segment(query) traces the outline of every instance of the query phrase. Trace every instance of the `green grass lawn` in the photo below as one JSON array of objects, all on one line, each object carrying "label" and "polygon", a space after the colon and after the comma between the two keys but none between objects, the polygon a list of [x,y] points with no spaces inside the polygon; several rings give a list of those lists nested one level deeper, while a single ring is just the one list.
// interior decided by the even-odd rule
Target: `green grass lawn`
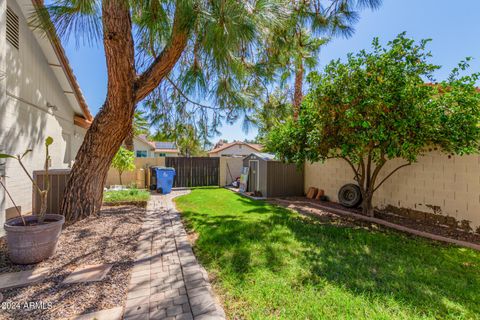
[{"label": "green grass lawn", "polygon": [[256,319],[273,318],[296,319],[480,319],[480,253],[472,250],[437,243],[395,232],[368,230],[358,227],[337,226],[304,217],[285,209],[264,202],[247,199],[225,189],[197,189],[176,200],[188,228],[198,233],[195,252],[200,261],[216,279],[214,286],[223,301],[229,318],[245,318]]},{"label": "green grass lawn", "polygon": [[114,203],[115,202],[121,202],[128,201],[126,202],[139,201],[148,201],[150,198],[150,193],[148,190],[138,189],[129,189],[125,190],[108,191],[104,192],[104,202]]}]

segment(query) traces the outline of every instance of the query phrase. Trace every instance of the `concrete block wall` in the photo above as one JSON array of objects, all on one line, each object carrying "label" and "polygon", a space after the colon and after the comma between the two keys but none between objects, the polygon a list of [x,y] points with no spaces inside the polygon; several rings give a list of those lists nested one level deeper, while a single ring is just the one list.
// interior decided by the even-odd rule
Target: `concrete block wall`
[{"label": "concrete block wall", "polygon": [[[472,231],[480,232],[480,155],[458,156],[449,156],[436,151],[432,151],[419,158],[417,162],[408,167],[402,168],[386,181],[376,192],[373,199],[375,207],[382,209],[389,207],[411,210],[449,217],[453,217],[459,224],[468,224]],[[312,186],[325,190],[325,194],[333,201],[338,202],[337,194],[340,187],[347,183],[354,183],[352,170],[344,160],[332,159],[322,163],[306,163],[305,168],[305,190]],[[382,170],[378,182],[393,169],[405,162],[401,160],[393,160],[388,162]]]}]

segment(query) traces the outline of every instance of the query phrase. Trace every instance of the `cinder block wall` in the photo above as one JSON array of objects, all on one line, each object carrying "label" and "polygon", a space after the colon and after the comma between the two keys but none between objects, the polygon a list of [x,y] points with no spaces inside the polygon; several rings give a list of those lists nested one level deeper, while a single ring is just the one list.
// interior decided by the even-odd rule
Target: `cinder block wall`
[{"label": "cinder block wall", "polygon": [[[418,159],[418,162],[398,171],[378,189],[374,196],[374,205],[380,209],[405,209],[452,217],[461,225],[463,220],[463,227],[480,232],[480,156],[476,155],[464,156],[454,156],[450,157],[437,151],[433,151]],[[352,170],[344,160],[333,159],[322,163],[306,163],[305,168],[305,190],[312,186],[325,190],[325,194],[333,201],[338,202],[337,194],[340,187],[347,183],[354,183]],[[404,162],[400,160],[392,160],[387,163],[381,173],[379,181],[393,169]]]}]

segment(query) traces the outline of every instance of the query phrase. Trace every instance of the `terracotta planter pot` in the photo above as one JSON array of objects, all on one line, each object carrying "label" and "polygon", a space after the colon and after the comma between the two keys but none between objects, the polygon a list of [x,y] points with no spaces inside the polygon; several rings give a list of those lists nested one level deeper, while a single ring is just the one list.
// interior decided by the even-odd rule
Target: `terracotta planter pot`
[{"label": "terracotta planter pot", "polygon": [[[17,264],[30,264],[37,263],[46,259],[53,255],[56,250],[58,240],[65,220],[64,216],[55,214],[46,214],[45,219],[45,223],[40,225],[30,225],[24,226],[20,217],[8,220],[3,226],[6,231],[6,235],[8,254],[11,261]],[[28,224],[37,221],[37,216],[24,216]]]}]

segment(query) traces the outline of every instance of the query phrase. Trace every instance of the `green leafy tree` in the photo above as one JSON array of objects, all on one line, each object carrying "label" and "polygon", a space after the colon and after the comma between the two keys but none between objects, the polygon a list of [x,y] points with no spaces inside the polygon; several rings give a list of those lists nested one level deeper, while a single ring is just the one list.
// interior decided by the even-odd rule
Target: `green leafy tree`
[{"label": "green leafy tree", "polygon": [[135,160],[134,153],[133,151],[130,151],[123,147],[120,147],[116,154],[115,155],[112,161],[111,166],[112,167],[118,171],[119,175],[120,185],[123,185],[122,180],[122,174],[127,171],[132,171],[136,169],[134,161]]},{"label": "green leafy tree", "polygon": [[[416,42],[401,34],[383,48],[375,38],[372,52],[362,51],[356,54],[349,54],[345,63],[338,60],[330,62],[321,74],[312,73],[309,77],[311,88],[304,102],[297,123],[291,119],[276,127],[268,136],[268,149],[277,152],[283,159],[301,164],[305,161],[324,161],[331,158],[344,159],[352,169],[354,178],[360,187],[363,199],[362,207],[364,214],[373,215],[372,197],[385,181],[399,170],[411,164],[431,146],[449,154],[463,155],[479,152],[480,130],[480,94],[475,85],[480,75],[459,76],[468,66],[468,59],[453,70],[448,80],[433,84],[424,82],[428,79],[433,80],[433,73],[441,67],[427,62],[432,55],[426,50],[427,40]],[[402,164],[393,167],[385,165],[392,159],[404,160]]]},{"label": "green leafy tree", "polygon": [[251,1],[215,0],[211,1],[193,0],[156,1],[136,0],[132,1],[108,0],[52,0],[48,6],[37,5],[37,12],[32,22],[45,29],[51,34],[56,32],[65,39],[72,35],[77,41],[94,42],[102,41],[104,50],[107,69],[107,91],[103,106],[94,119],[78,152],[65,190],[62,211],[69,221],[80,220],[92,214],[101,207],[104,182],[113,157],[131,130],[136,105],[154,95],[156,90],[162,93],[163,86],[167,81],[175,91],[176,81],[184,84],[183,88],[195,89],[204,96],[208,95],[217,108],[233,108],[247,99],[242,87],[249,72],[250,61],[256,59],[255,49],[261,47],[266,34],[288,14],[288,7],[283,0],[257,0]]}]

